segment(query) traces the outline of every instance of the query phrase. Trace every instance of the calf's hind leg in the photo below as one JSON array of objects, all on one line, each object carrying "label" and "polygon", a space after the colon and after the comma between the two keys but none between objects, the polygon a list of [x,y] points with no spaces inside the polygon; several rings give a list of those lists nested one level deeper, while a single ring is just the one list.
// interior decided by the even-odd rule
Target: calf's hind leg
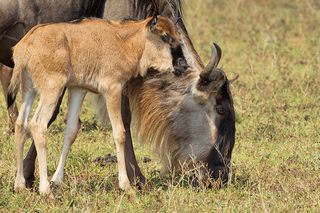
[{"label": "calf's hind leg", "polygon": [[[32,143],[27,154],[27,155],[23,161],[23,171],[26,183],[26,187],[30,189],[33,185],[35,178],[34,174],[35,170],[35,162],[37,154],[36,149],[34,142],[33,140]],[[57,105],[53,114],[47,126],[48,127],[53,123],[59,113],[61,103],[63,99],[64,94],[65,94],[66,89],[65,87],[58,101]]]},{"label": "calf's hind leg", "polygon": [[[50,120],[57,105],[59,97],[62,94],[63,88],[57,91],[53,89],[51,90],[47,88],[46,91],[51,92],[49,93],[40,92],[40,97],[39,104],[33,117],[30,123],[30,131],[33,137],[38,157],[39,168],[40,180],[39,192],[43,195],[50,195],[50,185],[48,179],[47,171],[46,148],[46,144],[45,135],[47,131],[47,125]],[[44,90],[39,90],[42,91]]]},{"label": "calf's hind leg", "polygon": [[86,94],[87,93],[83,90],[75,88],[68,89],[69,95],[68,103],[67,124],[64,136],[64,142],[62,152],[57,169],[53,176],[52,181],[55,185],[59,185],[62,183],[64,174],[64,168],[67,158],[67,156],[72,145],[76,137],[79,127],[79,115],[82,103],[84,98]]},{"label": "calf's hind leg", "polygon": [[14,189],[15,191],[19,191],[24,189],[25,187],[25,179],[23,173],[23,149],[25,142],[27,138],[27,126],[28,118],[35,96],[35,92],[31,90],[26,90],[28,91],[23,92],[22,96],[23,102],[20,108],[20,113],[15,124],[15,137],[17,152],[17,175],[15,180]]},{"label": "calf's hind leg", "polygon": [[106,99],[108,112],[110,120],[112,126],[113,136],[115,143],[118,162],[118,170],[119,187],[124,190],[128,192],[132,192],[133,191],[131,187],[130,182],[127,175],[125,159],[125,131],[122,118],[121,111],[121,104],[122,88],[121,84],[114,84],[109,86]]}]

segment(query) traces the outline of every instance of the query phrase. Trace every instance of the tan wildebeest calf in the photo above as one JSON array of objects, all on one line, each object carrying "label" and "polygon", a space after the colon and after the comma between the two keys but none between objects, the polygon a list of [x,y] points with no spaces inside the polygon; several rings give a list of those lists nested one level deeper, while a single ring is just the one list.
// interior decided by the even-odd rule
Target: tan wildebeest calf
[{"label": "tan wildebeest calf", "polygon": [[[9,89],[8,103],[13,101],[20,85],[22,92],[22,104],[15,128],[15,137],[17,148],[17,175],[14,188],[18,191],[25,188],[25,180],[23,174],[23,147],[29,130],[35,142],[39,162],[40,184],[39,190],[41,194],[50,194],[50,187],[47,176],[46,149],[45,134],[47,130],[47,125],[57,104],[59,98],[65,88],[69,89],[70,96],[68,106],[68,112],[65,140],[74,141],[77,131],[79,110],[87,90],[104,95],[112,127],[117,153],[119,173],[119,187],[127,191],[132,191],[126,171],[124,155],[125,132],[121,115],[121,96],[123,87],[128,80],[139,75],[144,76],[148,68],[154,68],[161,72],[174,71],[171,51],[179,45],[180,40],[179,35],[174,25],[169,19],[162,17],[151,17],[141,21],[109,22],[97,19],[87,19],[71,23],[63,23],[44,25],[39,25],[30,30],[24,38],[15,46],[13,56],[15,66],[11,83]],[[40,96],[39,103],[34,115],[28,127],[28,116],[37,92]]]}]

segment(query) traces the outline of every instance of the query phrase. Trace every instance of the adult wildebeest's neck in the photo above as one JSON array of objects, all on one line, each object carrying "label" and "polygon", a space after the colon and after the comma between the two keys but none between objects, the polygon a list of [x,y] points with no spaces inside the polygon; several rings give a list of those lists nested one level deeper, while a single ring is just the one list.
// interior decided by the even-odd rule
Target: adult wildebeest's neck
[{"label": "adult wildebeest's neck", "polygon": [[85,0],[82,5],[83,8],[85,8],[84,15],[86,17],[102,17],[104,12],[105,6],[107,0]]}]

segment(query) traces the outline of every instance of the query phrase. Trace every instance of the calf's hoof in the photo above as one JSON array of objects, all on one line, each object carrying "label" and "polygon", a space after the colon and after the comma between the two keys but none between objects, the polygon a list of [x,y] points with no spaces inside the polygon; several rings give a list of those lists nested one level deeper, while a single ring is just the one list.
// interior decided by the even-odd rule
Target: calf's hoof
[{"label": "calf's hoof", "polygon": [[16,179],[15,182],[14,187],[14,191],[16,192],[20,192],[25,190],[26,188],[25,180],[24,179],[22,180]]},{"label": "calf's hoof", "polygon": [[52,194],[50,189],[50,185],[48,181],[46,183],[40,184],[39,191],[40,195],[43,196],[50,197],[51,193]]},{"label": "calf's hoof", "polygon": [[127,181],[120,181],[119,184],[119,188],[123,190],[128,194],[131,195],[135,194],[135,190],[131,187],[129,180]]},{"label": "calf's hoof", "polygon": [[63,182],[63,175],[57,174],[55,173],[52,178],[51,181],[51,183],[55,186],[60,186]]}]

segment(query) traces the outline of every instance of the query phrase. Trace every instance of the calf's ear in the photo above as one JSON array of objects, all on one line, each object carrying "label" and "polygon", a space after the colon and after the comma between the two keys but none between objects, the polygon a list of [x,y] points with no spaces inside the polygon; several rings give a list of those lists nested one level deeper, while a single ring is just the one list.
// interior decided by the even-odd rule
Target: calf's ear
[{"label": "calf's ear", "polygon": [[157,16],[153,16],[153,17],[149,23],[150,30],[153,31],[154,31],[158,23],[158,19]]}]

